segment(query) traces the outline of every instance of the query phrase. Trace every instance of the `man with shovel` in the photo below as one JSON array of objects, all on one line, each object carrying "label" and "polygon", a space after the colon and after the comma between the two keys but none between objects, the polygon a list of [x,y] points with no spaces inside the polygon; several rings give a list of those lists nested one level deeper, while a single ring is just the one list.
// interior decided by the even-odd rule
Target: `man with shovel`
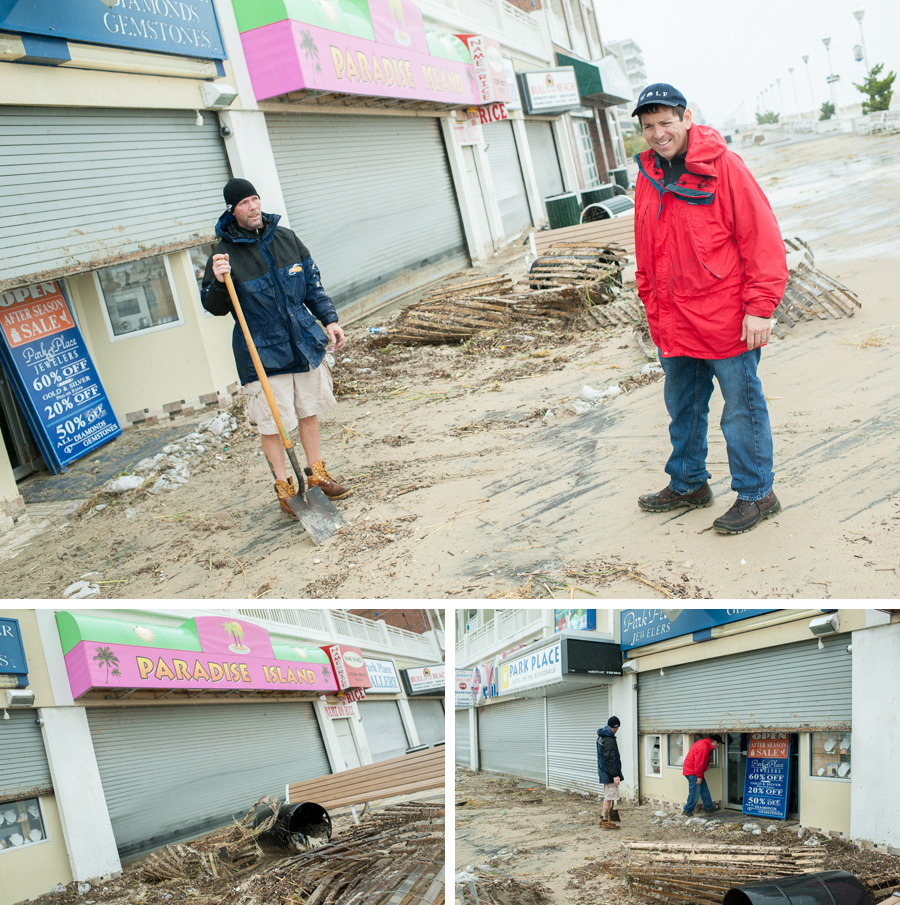
[{"label": "man with shovel", "polygon": [[[291,230],[278,226],[279,216],[262,212],[259,195],[247,179],[232,178],[222,190],[227,207],[215,227],[220,240],[206,266],[201,292],[202,306],[215,316],[236,315],[224,279],[230,272],[246,322],[288,434],[296,428],[307,459],[306,475],[310,488],[317,487],[332,501],[350,495],[351,488],[334,480],[321,458],[318,415],[336,405],[330,372],[323,362],[329,342],[339,349],[346,343],[335,308],[322,285],[318,268],[304,245]],[[297,488],[286,473],[283,440],[257,374],[244,334],[236,322],[232,344],[239,377],[248,400],[248,413],[261,435],[262,446],[276,480],[275,487],[281,508],[292,517],[296,514],[289,501],[297,494]]]}]

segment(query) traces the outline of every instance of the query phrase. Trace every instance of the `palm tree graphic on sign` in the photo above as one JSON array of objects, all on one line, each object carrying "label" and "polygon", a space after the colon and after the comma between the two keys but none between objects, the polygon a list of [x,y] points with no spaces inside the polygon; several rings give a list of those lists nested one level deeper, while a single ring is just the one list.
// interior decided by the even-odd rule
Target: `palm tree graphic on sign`
[{"label": "palm tree graphic on sign", "polygon": [[229,650],[235,653],[249,653],[250,649],[243,644],[244,629],[239,622],[227,622],[222,624],[222,628],[231,635],[234,640],[234,644],[229,645]]},{"label": "palm tree graphic on sign", "polygon": [[331,669],[327,666],[322,666],[321,671],[322,675],[326,682],[331,679]]},{"label": "palm tree graphic on sign", "polygon": [[110,668],[113,667],[113,676],[117,677],[121,675],[118,669],[119,661],[114,652],[108,647],[97,647],[93,660],[99,662],[101,666],[105,666],[107,672],[106,679],[109,683],[110,673]]},{"label": "palm tree graphic on sign", "polygon": [[398,43],[404,46],[409,45],[411,40],[409,35],[403,29],[403,25],[405,14],[402,0],[388,0],[388,5],[397,23],[398,27],[394,34],[394,37]]},{"label": "palm tree graphic on sign", "polygon": [[315,73],[320,73],[322,70],[319,60],[319,52],[314,39],[310,31],[304,30],[302,33],[302,38],[300,48],[303,52],[307,60],[315,63],[315,72],[313,76],[313,82],[315,82]]}]

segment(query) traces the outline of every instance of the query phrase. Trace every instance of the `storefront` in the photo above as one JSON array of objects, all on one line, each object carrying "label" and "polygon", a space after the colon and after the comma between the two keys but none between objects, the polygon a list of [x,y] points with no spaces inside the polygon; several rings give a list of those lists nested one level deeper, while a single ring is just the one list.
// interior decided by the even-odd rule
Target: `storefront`
[{"label": "storefront", "polygon": [[120,857],[129,857],[176,839],[195,835],[240,817],[263,795],[283,796],[285,784],[332,772],[315,704],[321,696],[337,694],[339,684],[327,653],[316,647],[299,647],[270,640],[268,632],[253,623],[214,616],[197,617],[178,627],[136,624],[116,619],[60,612],[57,621],[73,698],[85,708],[108,811]]},{"label": "storefront", "polygon": [[621,672],[621,656],[618,646],[612,641],[587,637],[577,632],[558,632],[553,639],[544,640],[497,663],[497,697],[476,710],[480,769],[512,774],[543,783],[551,788],[588,792],[599,791],[596,768],[596,733],[610,715],[611,684]]},{"label": "storefront", "polygon": [[409,701],[409,706],[420,745],[432,746],[444,742],[446,734],[444,704],[446,670],[442,662],[422,667],[402,669],[401,675]]}]

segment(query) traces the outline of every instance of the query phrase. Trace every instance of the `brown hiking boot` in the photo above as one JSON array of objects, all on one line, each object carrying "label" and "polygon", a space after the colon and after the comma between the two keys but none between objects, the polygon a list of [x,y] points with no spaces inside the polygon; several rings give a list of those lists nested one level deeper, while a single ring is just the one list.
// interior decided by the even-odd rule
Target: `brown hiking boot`
[{"label": "brown hiking boot", "polygon": [[646,511],[655,512],[667,511],[683,506],[691,509],[696,508],[703,508],[711,505],[714,498],[713,493],[706,481],[701,487],[689,494],[680,494],[668,487],[657,493],[641,495],[638,501],[639,507]]},{"label": "brown hiking boot", "polygon": [[298,517],[287,501],[295,497],[297,493],[297,489],[294,485],[293,478],[288,478],[286,481],[276,480],[275,488],[279,501],[282,510],[294,518]]},{"label": "brown hiking boot", "polygon": [[620,826],[607,819],[601,819],[598,824],[600,828],[608,830],[619,830]]},{"label": "brown hiking boot", "polygon": [[305,469],[310,487],[318,486],[330,500],[343,499],[353,492],[349,486],[338,483],[328,472],[323,461],[318,461],[310,468]]},{"label": "brown hiking boot", "polygon": [[722,516],[716,519],[713,524],[713,528],[719,533],[732,534],[743,533],[750,530],[763,520],[776,515],[781,511],[781,506],[773,490],[766,497],[758,501],[752,501],[737,499],[730,509]]}]

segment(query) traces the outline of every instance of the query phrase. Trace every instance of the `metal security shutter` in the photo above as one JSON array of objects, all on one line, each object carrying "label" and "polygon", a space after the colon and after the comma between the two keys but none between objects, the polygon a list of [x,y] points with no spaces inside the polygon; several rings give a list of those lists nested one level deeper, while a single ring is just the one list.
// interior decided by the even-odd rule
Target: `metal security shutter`
[{"label": "metal security shutter", "polygon": [[503,228],[506,235],[513,235],[529,228],[532,224],[524,179],[518,156],[512,124],[507,121],[482,126],[491,175],[500,211]]},{"label": "metal security shutter", "polygon": [[470,754],[469,709],[455,710],[455,763],[466,767],[470,767]]},{"label": "metal security shutter", "polygon": [[564,185],[554,138],[552,125],[548,122],[526,120],[525,127],[539,190],[542,199],[552,195],[561,194],[564,190]]},{"label": "metal security shutter", "polygon": [[311,703],[240,703],[217,705],[88,708],[88,719],[106,800],[119,853],[123,856],[136,854],[179,838],[185,838],[228,823],[233,816],[242,817],[263,794],[284,798],[285,784],[332,773]]},{"label": "metal security shutter", "polygon": [[439,700],[410,700],[409,704],[421,744],[433,745],[445,741],[446,734],[444,710]]},{"label": "metal security shutter", "polygon": [[37,710],[7,710],[9,718],[0,720],[0,801],[20,799],[48,793],[52,791],[51,777],[40,727],[36,724]]},{"label": "metal security shutter", "polygon": [[479,754],[482,769],[546,782],[545,727],[544,698],[506,702],[478,709]]},{"label": "metal security shutter", "polygon": [[431,118],[266,114],[266,121],[290,223],[320,268],[325,289],[339,308],[405,271],[410,275],[422,270],[420,285],[461,267],[468,261],[458,207],[438,121]]},{"label": "metal security shutter", "polygon": [[598,781],[596,747],[597,730],[606,724],[609,717],[609,696],[608,685],[548,697],[547,732],[548,787],[558,789],[568,789],[581,792],[601,792],[602,788]]},{"label": "metal security shutter", "polygon": [[404,755],[410,744],[407,737],[397,703],[393,701],[365,701],[358,704],[360,715],[373,759],[379,761]]},{"label": "metal security shutter", "polygon": [[0,107],[0,192],[6,211],[16,210],[15,217],[5,216],[0,224],[0,257],[4,261],[0,286],[18,285],[94,269],[122,256],[152,253],[153,249],[199,245],[214,234],[215,221],[224,208],[221,190],[230,173],[216,115],[206,114],[203,126],[194,125],[195,112],[140,110]]},{"label": "metal security shutter", "polygon": [[657,671],[639,675],[639,728],[641,732],[681,732],[718,729],[747,730],[766,729],[792,731],[816,728],[840,728],[851,724],[851,655],[846,651],[849,635],[822,639],[825,646],[821,651],[814,640],[666,668],[663,677]]}]

